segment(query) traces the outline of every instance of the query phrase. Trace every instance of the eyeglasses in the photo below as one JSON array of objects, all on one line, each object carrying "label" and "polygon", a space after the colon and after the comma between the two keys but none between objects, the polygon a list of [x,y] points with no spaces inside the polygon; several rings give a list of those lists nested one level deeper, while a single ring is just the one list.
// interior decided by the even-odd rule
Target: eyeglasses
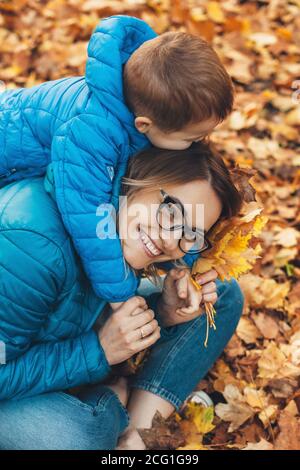
[{"label": "eyeglasses", "polygon": [[[160,192],[163,198],[162,202],[159,206],[156,215],[156,219],[159,225],[162,229],[170,231],[181,230],[181,237],[179,241],[179,247],[182,252],[194,254],[201,253],[213,247],[205,235],[205,231],[199,229],[191,228],[186,225],[186,216],[184,208],[181,202],[177,199],[168,195],[161,187]],[[184,248],[184,243],[191,245],[189,249]]]}]

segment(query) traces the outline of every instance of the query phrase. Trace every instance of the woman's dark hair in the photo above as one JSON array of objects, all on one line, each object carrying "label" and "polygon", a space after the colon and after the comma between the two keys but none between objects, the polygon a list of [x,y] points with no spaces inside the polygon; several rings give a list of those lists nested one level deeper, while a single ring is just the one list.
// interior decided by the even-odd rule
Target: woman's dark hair
[{"label": "woman's dark hair", "polygon": [[222,205],[222,211],[220,217],[225,218],[229,218],[237,214],[241,208],[242,200],[242,196],[234,184],[229,170],[226,166],[221,156],[208,143],[200,142],[194,144],[185,150],[167,150],[154,147],[141,151],[130,159],[126,175],[122,178],[123,190],[123,194],[129,198],[138,191],[143,190],[153,190],[153,188],[163,186],[169,184],[183,184],[197,180],[203,180],[208,181],[218,197]]}]

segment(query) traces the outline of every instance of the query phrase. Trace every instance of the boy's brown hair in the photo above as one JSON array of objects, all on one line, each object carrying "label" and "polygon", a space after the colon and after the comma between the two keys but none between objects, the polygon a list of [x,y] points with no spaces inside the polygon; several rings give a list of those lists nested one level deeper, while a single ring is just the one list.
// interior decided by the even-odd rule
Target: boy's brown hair
[{"label": "boy's brown hair", "polygon": [[129,107],[136,116],[145,116],[149,118],[163,131],[168,132],[182,130],[186,125],[200,122],[211,117],[221,121],[231,112],[233,104],[233,85],[231,79],[213,48],[204,40],[191,34],[183,32],[167,32],[142,44],[131,56],[124,67],[124,95]]}]

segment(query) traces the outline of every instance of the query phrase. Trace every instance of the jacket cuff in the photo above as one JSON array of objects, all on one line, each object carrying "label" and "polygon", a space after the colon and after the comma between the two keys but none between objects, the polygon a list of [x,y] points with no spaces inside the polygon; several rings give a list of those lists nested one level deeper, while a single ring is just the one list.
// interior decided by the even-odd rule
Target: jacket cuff
[{"label": "jacket cuff", "polygon": [[103,379],[111,373],[112,368],[109,364],[106,357],[104,350],[102,347],[97,334],[94,330],[90,330],[90,331],[82,335],[82,346],[85,358],[87,370],[89,377],[90,383],[95,383]]}]

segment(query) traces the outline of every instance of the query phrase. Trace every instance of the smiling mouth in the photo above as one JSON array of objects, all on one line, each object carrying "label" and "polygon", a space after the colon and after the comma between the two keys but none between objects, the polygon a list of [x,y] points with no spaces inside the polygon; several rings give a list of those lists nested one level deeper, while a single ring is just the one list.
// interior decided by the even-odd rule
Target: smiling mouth
[{"label": "smiling mouth", "polygon": [[140,237],[144,250],[148,256],[152,258],[156,256],[158,256],[163,253],[162,251],[158,249],[158,248],[152,240],[144,231],[140,229],[140,225],[139,227]]}]

